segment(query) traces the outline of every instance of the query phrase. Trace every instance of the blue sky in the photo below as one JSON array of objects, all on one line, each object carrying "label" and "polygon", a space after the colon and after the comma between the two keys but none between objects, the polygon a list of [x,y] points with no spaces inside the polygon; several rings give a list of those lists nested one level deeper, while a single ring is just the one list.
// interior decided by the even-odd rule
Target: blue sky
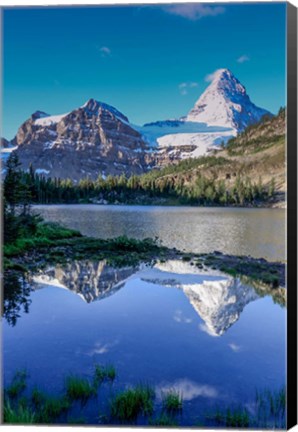
[{"label": "blue sky", "polygon": [[218,4],[189,4],[86,7],[32,8],[4,8],[3,16],[3,136],[11,140],[21,123],[38,109],[51,114],[60,114],[78,107],[91,97],[114,106],[128,116],[131,122],[137,124],[184,115],[189,111],[207,85],[206,76],[219,68],[228,67],[245,86],[253,102],[275,113],[285,102],[285,35],[286,3]]}]

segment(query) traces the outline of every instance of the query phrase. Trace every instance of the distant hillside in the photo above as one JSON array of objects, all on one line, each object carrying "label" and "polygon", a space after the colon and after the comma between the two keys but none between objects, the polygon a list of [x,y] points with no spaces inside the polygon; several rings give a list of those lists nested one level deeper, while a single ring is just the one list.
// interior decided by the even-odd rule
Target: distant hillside
[{"label": "distant hillside", "polygon": [[96,180],[86,177],[78,182],[68,179],[48,178],[31,166],[30,172],[23,173],[25,182],[34,192],[34,202],[43,203],[67,203],[82,202],[139,204],[178,205],[180,204],[210,206],[284,207],[286,187],[285,178],[285,111],[283,108],[276,117],[265,117],[258,124],[249,127],[242,133],[231,140],[219,150],[215,150],[208,156],[186,159],[140,175],[132,174],[129,178],[124,174],[116,176],[109,175],[104,179],[100,174]]},{"label": "distant hillside", "polygon": [[244,131],[234,138],[230,139],[227,145],[230,155],[234,154],[243,155],[243,154],[256,153],[264,150],[275,145],[280,140],[284,140],[285,136],[285,119],[286,113],[285,108],[281,108],[277,116],[265,116],[257,123],[247,127]]},{"label": "distant hillside", "polygon": [[286,125],[285,121],[286,113],[285,109],[281,109],[277,116],[264,116],[262,120],[256,124],[248,127],[236,137],[229,140],[225,147],[213,152],[212,155],[194,159],[184,160],[175,165],[169,166],[157,171],[153,171],[141,177],[146,178],[154,178],[156,183],[171,183],[173,188],[183,184],[183,188],[192,190],[196,188],[199,178],[203,177],[212,180],[217,183],[221,182],[221,187],[225,187],[228,192],[232,193],[235,185],[241,178],[243,182],[254,184],[260,182],[269,192],[268,205],[284,207],[286,190],[285,173],[285,137]]}]

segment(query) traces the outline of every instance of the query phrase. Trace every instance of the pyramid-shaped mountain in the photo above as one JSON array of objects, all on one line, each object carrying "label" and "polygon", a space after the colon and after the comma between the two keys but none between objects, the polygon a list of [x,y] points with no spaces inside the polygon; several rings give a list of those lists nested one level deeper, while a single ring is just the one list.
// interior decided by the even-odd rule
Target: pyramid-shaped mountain
[{"label": "pyramid-shaped mountain", "polygon": [[219,69],[213,74],[211,83],[197,101],[184,120],[188,121],[202,123],[215,126],[229,127],[234,129],[238,132],[243,131],[246,127],[259,121],[265,115],[270,113],[266,110],[257,106],[251,102],[245,88],[229,69]]}]

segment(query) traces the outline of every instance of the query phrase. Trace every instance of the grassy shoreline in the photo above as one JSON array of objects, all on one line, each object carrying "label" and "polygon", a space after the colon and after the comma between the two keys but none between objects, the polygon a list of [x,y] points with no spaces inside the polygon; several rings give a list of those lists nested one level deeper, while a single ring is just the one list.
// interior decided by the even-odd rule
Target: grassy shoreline
[{"label": "grassy shoreline", "polygon": [[285,264],[278,262],[269,262],[262,258],[257,259],[250,256],[234,256],[215,251],[211,253],[191,253],[183,252],[160,245],[157,239],[150,239],[138,240],[124,236],[105,240],[103,239],[83,236],[80,232],[63,227],[55,223],[43,222],[38,224],[36,233],[29,237],[18,238],[15,242],[3,245],[3,266],[5,271],[33,272],[48,265],[61,264],[74,260],[106,260],[108,264],[115,267],[134,266],[143,263],[151,263],[173,259],[177,259],[187,262],[198,268],[216,270],[234,277],[245,277],[261,287],[276,289],[285,287]]}]

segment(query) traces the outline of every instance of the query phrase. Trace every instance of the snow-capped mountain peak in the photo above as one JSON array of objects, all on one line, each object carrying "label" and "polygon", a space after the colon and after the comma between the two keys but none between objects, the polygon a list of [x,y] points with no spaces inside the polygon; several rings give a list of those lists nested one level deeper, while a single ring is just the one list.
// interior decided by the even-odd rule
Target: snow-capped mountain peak
[{"label": "snow-capped mountain peak", "polygon": [[124,122],[128,123],[129,121],[127,117],[114,107],[110,105],[103,102],[98,101],[92,98],[88,100],[81,107],[81,108],[91,112],[91,113],[96,114],[97,114],[100,109],[108,111]]},{"label": "snow-capped mountain peak", "polygon": [[212,80],[210,84],[195,104],[195,105],[186,117],[187,121],[208,123],[208,125],[229,127],[238,132],[243,130],[249,125],[257,122],[266,114],[270,114],[268,111],[258,107],[252,103],[247,93],[245,88],[229,69],[219,69],[210,76]]},{"label": "snow-capped mountain peak", "polygon": [[213,89],[223,94],[227,97],[233,98],[233,96],[246,95],[246,90],[245,88],[229,69],[219,69],[214,73],[212,77],[213,79],[209,87],[209,90]]}]

